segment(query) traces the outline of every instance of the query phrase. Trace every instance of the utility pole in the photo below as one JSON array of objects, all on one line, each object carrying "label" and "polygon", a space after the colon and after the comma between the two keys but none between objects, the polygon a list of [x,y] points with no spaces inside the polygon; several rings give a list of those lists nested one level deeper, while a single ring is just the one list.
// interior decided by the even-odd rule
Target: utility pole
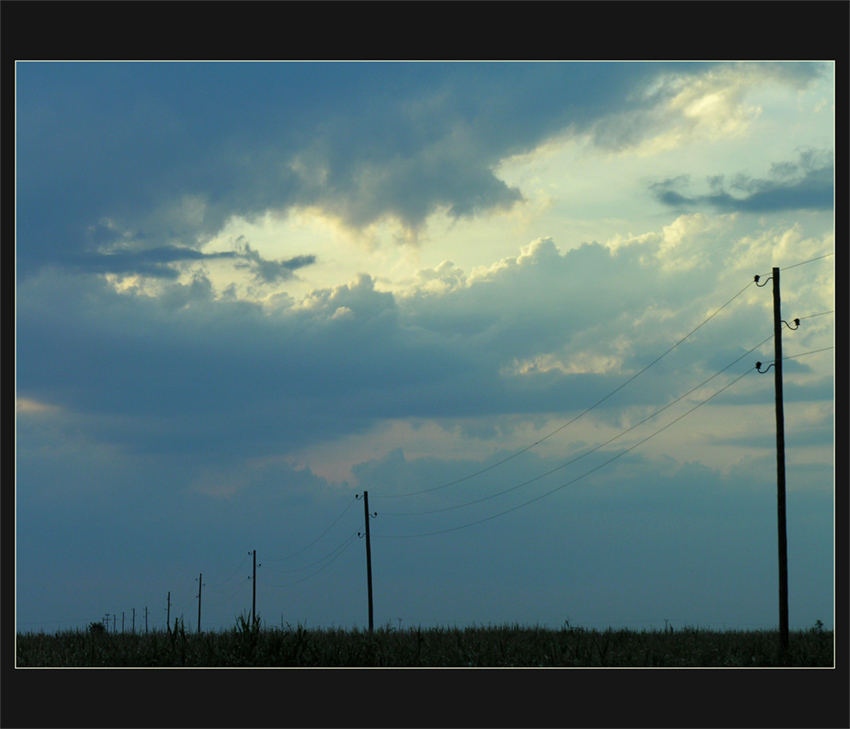
[{"label": "utility pole", "polygon": [[167,628],[170,627],[170,591],[168,591],[167,596],[167,619],[166,624]]},{"label": "utility pole", "polygon": [[199,589],[198,598],[199,602],[198,611],[198,634],[202,633],[201,632],[201,608],[202,582],[202,573],[199,574]]},{"label": "utility pole", "polygon": [[369,522],[370,516],[368,506],[368,491],[364,491],[363,496],[364,502],[366,547],[367,569],[368,607],[368,620],[369,632],[373,631],[373,605],[372,582],[371,554],[370,533],[370,527]]},{"label": "utility pole", "polygon": [[147,635],[148,631],[148,610],[147,605],[144,610],[145,610],[145,632]]},{"label": "utility pole", "polygon": [[777,459],[777,505],[779,584],[779,605],[780,645],[783,652],[787,651],[789,642],[788,583],[786,514],[786,485],[785,462],[784,417],[782,359],[782,329],[780,291],[780,267],[772,267],[773,287],[774,335],[775,351],[775,395]]},{"label": "utility pole", "polygon": [[124,611],[122,611],[122,634],[124,633],[125,615]]},{"label": "utility pole", "polygon": [[252,619],[251,623],[252,627],[256,624],[256,569],[256,548],[253,552],[253,567],[252,586],[253,590],[252,605]]},{"label": "utility pole", "polygon": [[135,633],[135,608],[133,608],[132,611],[132,619],[131,628],[133,633]]},{"label": "utility pole", "polygon": [[[787,652],[789,644],[788,575],[786,515],[786,487],[783,386],[782,361],[782,331],[780,281],[780,267],[772,267],[775,359],[775,402],[776,436],[777,490],[777,513],[779,584],[779,618],[780,648],[783,653]],[[761,363],[757,363],[757,367],[761,373]],[[757,286],[759,277],[755,276]],[[799,326],[798,318],[794,324]]]}]

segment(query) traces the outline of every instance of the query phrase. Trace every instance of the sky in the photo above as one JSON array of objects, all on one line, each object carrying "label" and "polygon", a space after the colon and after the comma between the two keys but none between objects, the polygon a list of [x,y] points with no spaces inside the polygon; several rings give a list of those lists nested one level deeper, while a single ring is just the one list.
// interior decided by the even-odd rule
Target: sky
[{"label": "sky", "polygon": [[207,630],[230,628],[255,607],[267,626],[367,627],[366,499],[367,493],[374,624],[396,628],[504,624],[662,629],[668,625],[761,630],[778,626],[773,268],[780,268],[784,397],[790,626],[797,630],[834,621],[834,283],[835,71],[833,62],[198,62],[19,62],[15,74],[16,150],[15,601],[18,631],[76,629],[108,617],[112,629],[164,628],[167,616]]}]

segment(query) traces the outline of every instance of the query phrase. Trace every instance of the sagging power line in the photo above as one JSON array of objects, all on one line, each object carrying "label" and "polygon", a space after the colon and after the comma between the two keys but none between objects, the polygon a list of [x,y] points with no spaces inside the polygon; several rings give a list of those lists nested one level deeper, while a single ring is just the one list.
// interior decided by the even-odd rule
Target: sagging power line
[{"label": "sagging power line", "polygon": [[783,267],[779,270],[788,270],[816,261],[826,258],[830,256],[834,255],[834,251],[824,254],[792,265]]},{"label": "sagging power line", "polygon": [[431,510],[425,510],[414,512],[391,512],[381,511],[381,515],[396,516],[417,516],[448,511],[476,504],[516,490],[552,474],[570,465],[612,443],[655,417],[690,395],[704,386],[770,340],[774,336],[771,335],[699,384],[633,425],[606,441],[588,450],[566,462],[548,471],[505,490],[463,503]]},{"label": "sagging power line", "polygon": [[274,563],[284,561],[292,558],[303,553],[322,539],[342,518],[348,510],[357,501],[356,497],[351,500],[335,520],[317,537],[303,548],[295,552],[289,554],[283,557],[270,560],[265,560],[269,563]]},{"label": "sagging power line", "polygon": [[330,552],[310,563],[301,567],[288,569],[266,568],[271,572],[282,574],[290,574],[304,571],[321,564],[329,560],[333,561],[331,558],[338,555],[352,540],[357,538],[356,534],[349,536],[346,540],[336,547]]},{"label": "sagging power line", "polygon": [[511,508],[478,520],[455,527],[420,534],[406,535],[387,535],[381,534],[375,536],[382,538],[408,538],[429,536],[451,532],[477,525],[516,511],[575,483],[625,455],[672,426],[697,409],[716,397],[752,372],[754,368],[749,368],[735,379],[669,423],[660,428],[648,436],[617,454],[611,458],[575,478],[552,489],[536,497]]},{"label": "sagging power line", "polygon": [[302,571],[322,562],[328,560],[325,564],[314,572],[298,580],[292,582],[280,584],[269,584],[270,587],[278,588],[282,587],[284,588],[293,586],[305,582],[326,569],[332,563],[358,538],[358,534],[353,534],[347,538],[344,542],[327,555],[317,562],[304,568],[293,570],[293,572]]},{"label": "sagging power line", "polygon": [[563,430],[600,405],[639,377],[656,364],[700,329],[745,292],[754,282],[750,282],[687,334],[676,342],[663,353],[619,386],[592,405],[562,425],[542,438],[499,461],[464,477],[431,488],[400,494],[380,495],[376,498],[397,498],[428,493],[455,485],[466,481],[490,471],[506,463],[539,445]]}]

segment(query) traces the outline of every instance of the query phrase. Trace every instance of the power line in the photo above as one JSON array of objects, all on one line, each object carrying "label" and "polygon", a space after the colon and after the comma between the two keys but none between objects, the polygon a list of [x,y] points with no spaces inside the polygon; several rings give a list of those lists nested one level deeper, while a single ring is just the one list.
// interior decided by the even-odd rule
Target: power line
[{"label": "power line", "polygon": [[[834,251],[833,251],[810,259],[793,264],[789,266],[778,267],[780,271],[785,271],[813,262],[823,259],[830,256],[834,255]],[[769,277],[771,274],[763,274],[758,277],[760,278]]]},{"label": "power line", "polygon": [[670,427],[735,384],[754,370],[749,368],[744,373],[698,404],[658,430],[604,462],[575,478],[530,500],[498,513],[479,520],[455,527],[420,534],[408,535],[375,535],[384,538],[411,538],[429,536],[455,531],[486,522],[512,512],[516,511],[558,491],[578,481],[630,452],[641,445]]},{"label": "power line", "polygon": [[430,488],[403,494],[395,494],[384,496],[376,496],[376,498],[394,498],[417,495],[431,492],[461,483],[491,470],[515,458],[542,443],[561,431],[597,407],[639,377],[696,332],[729,305],[749,288],[755,281],[751,281],[713,313],[692,330],[646,366],[608,394],[564,424],[542,438],[499,461],[459,479]]},{"label": "power line", "polygon": [[[823,348],[802,353],[794,355],[782,356],[782,361],[786,360],[805,356],[822,352],[834,349],[834,346],[831,346]],[[771,360],[762,362],[761,364],[768,365],[775,362],[775,360]]]},{"label": "power line", "polygon": [[339,550],[344,548],[351,539],[351,536],[340,545],[333,549],[333,550],[317,560],[309,564],[302,567],[284,570],[269,568],[270,571],[282,574],[286,574],[303,571],[323,562],[324,561]]},{"label": "power line", "polygon": [[834,313],[834,310],[829,310],[831,311],[821,312],[822,313],[807,315],[809,316],[798,317],[799,320],[802,320],[830,314]]},{"label": "power line", "polygon": [[210,604],[213,606],[220,606],[232,600],[250,581],[250,577],[245,577],[236,587],[231,589],[228,591],[224,591],[225,597],[221,597],[217,600],[213,600]]},{"label": "power line", "polygon": [[328,567],[359,537],[356,533],[350,537],[336,550],[333,550],[339,552],[322,567],[311,574],[301,579],[291,583],[272,585],[268,586],[277,588],[284,587],[290,587],[301,583],[313,577],[321,572]]},{"label": "power line", "polygon": [[267,560],[267,563],[273,563],[287,560],[302,553],[315,544],[331,530],[347,511],[356,502],[353,499],[345,508],[335,520],[331,523],[329,527],[311,542],[303,548],[284,557],[276,559]]},{"label": "power line", "polygon": [[798,267],[814,261],[820,260],[829,256],[834,255],[834,251],[811,259],[794,264],[793,265],[781,268],[783,271]]},{"label": "power line", "polygon": [[476,504],[510,492],[541,479],[576,462],[610,444],[658,415],[701,388],[773,338],[772,334],[734,360],[726,366],[687,392],[681,395],[642,420],[617,435],[574,458],[542,474],[504,490],[464,503],[432,510],[402,513],[381,511],[381,515],[392,516],[417,516],[448,511]]},{"label": "power line", "polygon": [[243,559],[240,563],[235,569],[224,581],[218,582],[209,583],[211,587],[219,587],[230,581],[239,571],[244,563],[247,559],[248,553]]},{"label": "power line", "polygon": [[[752,371],[747,371],[701,402],[658,430],[608,460],[579,476],[547,492],[519,505],[477,521],[448,529],[413,535],[374,535],[385,538],[410,538],[440,534],[458,530],[485,522],[519,509],[574,483],[633,450],[673,425],[736,383]],[[700,388],[771,339],[771,335],[728,365],[694,388],[638,423],[606,442],[574,459],[532,479],[500,492],[467,503],[445,508],[408,514],[395,514],[391,512],[382,512],[383,515],[425,515],[459,508],[478,503],[514,490],[546,476],[571,464],[609,444],[647,421]],[[783,360],[805,356],[835,349],[831,346],[795,355],[783,357]]]},{"label": "power line", "polygon": [[831,346],[819,349],[794,355],[786,356],[785,355],[782,360],[795,358],[806,356],[812,354],[823,352],[829,350],[834,349],[834,346]]}]

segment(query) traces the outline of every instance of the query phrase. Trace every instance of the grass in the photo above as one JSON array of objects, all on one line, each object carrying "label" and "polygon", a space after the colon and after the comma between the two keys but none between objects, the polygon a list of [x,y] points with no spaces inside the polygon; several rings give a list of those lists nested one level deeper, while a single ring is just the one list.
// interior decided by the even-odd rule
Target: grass
[{"label": "grass", "polygon": [[493,627],[410,629],[398,630],[386,625],[375,630],[309,629],[304,627],[262,628],[260,622],[240,618],[233,629],[199,634],[187,633],[178,621],[173,628],[142,633],[107,633],[91,629],[54,633],[22,633],[17,634],[16,667],[489,667],[779,667],[833,667],[834,658],[834,634],[819,625],[804,631],[791,631],[788,654],[781,655],[777,631],[714,631],[691,627],[670,631],[589,630],[566,625],[558,630],[508,625]]}]

